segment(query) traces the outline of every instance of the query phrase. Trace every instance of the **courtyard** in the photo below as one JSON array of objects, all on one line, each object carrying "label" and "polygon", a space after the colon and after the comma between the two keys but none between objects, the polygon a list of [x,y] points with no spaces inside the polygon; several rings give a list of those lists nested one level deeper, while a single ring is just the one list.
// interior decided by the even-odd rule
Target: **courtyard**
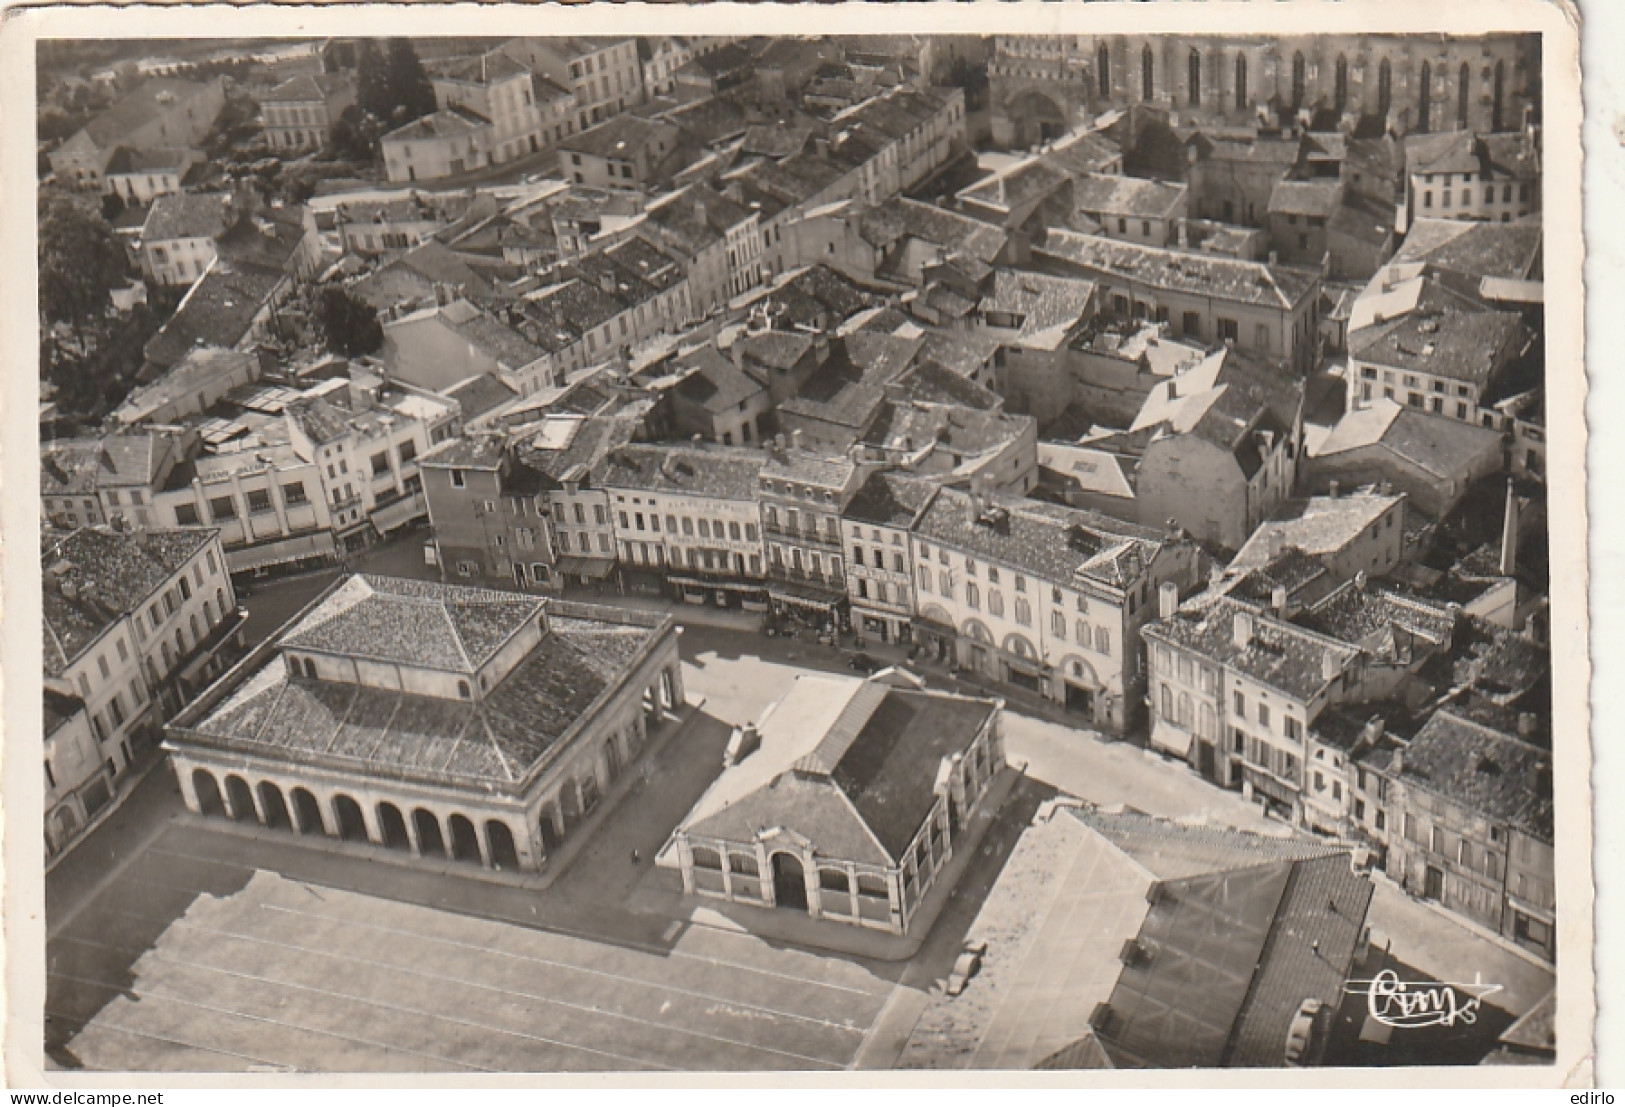
[{"label": "courtyard", "polygon": [[[892,1067],[931,993],[939,991],[981,902],[1038,803],[1057,793],[1275,833],[1284,831],[1251,804],[1150,753],[1011,708],[1005,718],[1007,749],[1021,777],[917,955],[907,962],[834,952],[750,934],[717,910],[668,894],[650,859],[718,770],[731,726],[755,719],[804,668],[844,669],[844,655],[824,647],[694,623],[683,634],[684,680],[692,701],[705,703],[684,729],[645,757],[633,782],[583,851],[545,891],[402,863],[326,842],[185,815],[168,769],[154,773],[119,812],[52,874],[48,886],[47,1043],[51,1059],[65,1067],[390,1071],[825,1070]],[[1551,986],[1551,971],[1443,918],[1379,879],[1370,917],[1377,946],[1434,979],[1498,982],[1497,1002],[1514,1015],[1534,1005]]]}]

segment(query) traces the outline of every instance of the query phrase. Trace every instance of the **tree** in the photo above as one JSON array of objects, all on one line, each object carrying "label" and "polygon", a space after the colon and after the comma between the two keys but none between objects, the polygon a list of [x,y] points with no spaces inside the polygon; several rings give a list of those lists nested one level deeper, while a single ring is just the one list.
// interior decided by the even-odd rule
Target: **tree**
[{"label": "tree", "polygon": [[382,120],[387,120],[394,109],[384,57],[372,39],[363,39],[357,48],[357,103],[363,110]]},{"label": "tree", "polygon": [[403,124],[433,113],[437,107],[433,87],[410,40],[403,38],[391,38],[388,43],[387,73],[393,113],[398,116],[396,123]]},{"label": "tree", "polygon": [[109,305],[111,289],[121,285],[128,270],[128,260],[106,220],[67,197],[42,195],[39,213],[39,287],[41,310],[49,320],[78,326],[103,314]]},{"label": "tree", "polygon": [[116,220],[125,211],[127,206],[124,197],[116,191],[103,194],[101,202],[101,216],[110,223]]},{"label": "tree", "polygon": [[381,347],[383,340],[382,326],[375,311],[338,285],[328,285],[321,290],[318,311],[318,322],[329,350],[347,357],[358,357],[374,353]]}]

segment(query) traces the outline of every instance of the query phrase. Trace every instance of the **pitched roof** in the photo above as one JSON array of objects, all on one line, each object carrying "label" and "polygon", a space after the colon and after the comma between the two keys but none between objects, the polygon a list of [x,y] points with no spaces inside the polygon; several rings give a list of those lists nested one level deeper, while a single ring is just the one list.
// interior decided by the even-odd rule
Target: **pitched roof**
[{"label": "pitched roof", "polygon": [[657,142],[664,141],[669,146],[675,138],[676,128],[670,124],[649,120],[631,113],[623,113],[611,117],[604,122],[566,137],[556,145],[561,150],[605,158],[633,159],[641,155],[652,153]]},{"label": "pitched roof", "polygon": [[282,273],[253,266],[231,266],[217,261],[189,290],[175,314],[146,345],[144,351],[148,361],[160,365],[172,365],[196,347],[209,346],[232,349],[242,340],[278,285],[285,279]]},{"label": "pitched roof", "polygon": [[[478,702],[452,701],[377,688],[296,677],[276,656],[247,676],[204,717],[171,730],[171,738],[348,771],[512,793],[528,784],[550,753],[605,689],[620,679],[657,628],[606,618],[548,617],[548,634]],[[462,612],[462,626],[436,627],[433,644],[445,646],[467,638],[481,650],[487,632],[505,624],[489,621],[490,612]],[[396,633],[435,620],[410,617],[389,622]],[[489,593],[515,604],[530,603],[540,610],[541,601],[505,593]]]},{"label": "pitched roof", "polygon": [[856,218],[858,233],[870,244],[886,248],[901,238],[909,237],[962,251],[985,263],[992,263],[1008,243],[1008,233],[1001,228],[933,205],[898,196],[859,211]]},{"label": "pitched roof", "polygon": [[539,617],[545,605],[541,599],[514,593],[359,574],[349,578],[280,637],[284,648],[325,652],[376,661],[467,674],[477,671],[526,623]]},{"label": "pitched roof", "polygon": [[138,87],[122,95],[117,103],[89,121],[81,131],[99,148],[110,149],[133,132],[165,112],[171,110],[207,89],[208,84],[166,77],[151,78]]},{"label": "pitched roof", "polygon": [[1454,478],[1469,467],[1473,459],[1488,451],[1498,451],[1502,445],[1500,432],[1457,420],[1429,415],[1385,398],[1378,398],[1365,407],[1348,411],[1314,452],[1314,457],[1334,458],[1338,453],[1380,446],[1425,472],[1441,479]]},{"label": "pitched roof", "polygon": [[381,136],[380,143],[400,143],[462,137],[490,126],[490,121],[477,113],[464,107],[449,107],[420,118]]},{"label": "pitched roof", "polygon": [[911,527],[938,487],[936,483],[920,477],[892,470],[877,470],[869,475],[843,511],[843,517],[856,522],[907,529]]},{"label": "pitched roof", "polygon": [[1417,311],[1383,323],[1361,328],[1348,335],[1349,356],[1379,365],[1424,373],[1484,385],[1513,358],[1524,350],[1533,337],[1516,312]]},{"label": "pitched roof", "polygon": [[1019,344],[1046,349],[1055,349],[1089,313],[1096,286],[1093,281],[1076,278],[1051,276],[1023,271],[1000,269],[995,271],[992,286],[977,307],[982,314],[997,313],[1018,316]]},{"label": "pitched roof", "polygon": [[493,374],[481,373],[470,377],[445,390],[442,394],[458,403],[464,421],[475,419],[515,399],[519,393]]},{"label": "pitched roof", "polygon": [[1085,510],[1025,500],[998,499],[990,510],[977,516],[971,496],[959,490],[944,488],[933,500],[916,525],[917,538],[955,550],[966,551],[984,560],[1026,571],[1042,581],[1074,587],[1091,584],[1117,590],[1125,589],[1141,578],[1162,547],[1163,536],[1155,531]]},{"label": "pitched roof", "polygon": [[1132,500],[1135,494],[1133,475],[1137,465],[1133,459],[1104,450],[1053,442],[1042,441],[1037,444],[1037,460],[1039,465],[1065,479],[1075,482],[1084,491]]},{"label": "pitched roof", "polygon": [[336,94],[349,90],[352,82],[344,74],[299,74],[282,82],[259,97],[260,103],[297,102],[312,102],[323,101]]},{"label": "pitched roof", "polygon": [[454,59],[435,64],[431,71],[432,78],[455,81],[462,83],[489,86],[499,82],[529,75],[530,71],[514,58],[498,49],[481,55]]},{"label": "pitched roof", "polygon": [[1404,748],[1400,778],[1448,799],[1475,814],[1510,825],[1550,844],[1553,840],[1552,760],[1550,753],[1527,744],[1517,738],[1469,720],[1447,709],[1440,709]]},{"label": "pitched roof", "polygon": [[1284,180],[1276,184],[1271,193],[1268,208],[1270,214],[1304,215],[1330,218],[1341,205],[1343,194],[1342,182],[1336,180],[1318,181],[1314,180],[1304,181]]},{"label": "pitched roof", "polygon": [[757,478],[766,458],[761,451],[739,447],[706,446],[646,445],[629,444],[609,452],[594,469],[594,482],[602,487],[676,493],[754,503]]},{"label": "pitched roof", "polygon": [[238,213],[232,193],[195,193],[181,192],[163,194],[154,199],[142,229],[142,241],[150,244],[174,239],[195,238],[216,238],[235,222]]},{"label": "pitched roof", "polygon": [[[1346,643],[1260,613],[1235,600],[1222,598],[1193,611],[1182,608],[1174,617],[1148,624],[1141,633],[1149,639],[1165,641],[1222,665],[1229,665],[1245,676],[1305,703],[1342,676],[1343,670],[1359,653]],[[1244,646],[1237,643],[1236,624],[1243,617],[1251,619],[1251,633]],[[1334,675],[1328,676],[1328,657],[1333,664],[1329,666]]]},{"label": "pitched roof", "polygon": [[1488,276],[1522,279],[1537,275],[1543,242],[1543,227],[1537,223],[1491,223],[1483,221],[1435,219],[1418,219],[1409,227],[1404,241],[1390,261],[1391,267],[1420,261],[1430,268],[1482,278]]},{"label": "pitched roof", "polygon": [[1448,645],[1456,623],[1456,615],[1445,607],[1376,587],[1361,587],[1359,581],[1348,581],[1298,615],[1298,621],[1309,628],[1351,644],[1361,644],[1374,636],[1387,636],[1397,629],[1437,646]]},{"label": "pitched roof", "polygon": [[935,784],[940,762],[966,750],[998,707],[995,701],[900,688],[861,678],[803,674],[759,721],[760,747],[723,773],[684,819],[682,829],[693,838],[750,843],[764,830],[779,827],[809,838],[822,856],[887,867],[898,863],[936,802]]},{"label": "pitched roof", "polygon": [[1205,295],[1262,306],[1291,308],[1318,285],[1319,275],[1314,270],[1164,249],[1054,228],[1034,254],[1100,274],[1108,278],[1134,281],[1154,288]]},{"label": "pitched roof", "polygon": [[1285,502],[1274,518],[1259,525],[1231,563],[1231,568],[1243,569],[1261,565],[1270,560],[1273,549],[1295,546],[1311,556],[1328,555],[1344,549],[1393,507],[1405,501],[1404,495],[1364,490],[1341,496],[1318,496]]},{"label": "pitched roof", "polygon": [[182,569],[218,532],[211,528],[163,528],[124,533],[108,527],[83,527],[68,533],[46,531],[41,541],[41,567],[45,580],[43,592],[44,663],[47,675],[58,676],[118,619],[139,608]]},{"label": "pitched roof", "polygon": [[171,368],[156,380],[133,390],[115,412],[115,418],[127,424],[143,421],[160,409],[185,397],[200,393],[210,385],[241,374],[248,380],[257,377],[258,360],[254,354],[211,346],[192,348]]},{"label": "pitched roof", "polygon": [[41,442],[40,476],[42,497],[92,494],[97,490],[102,444],[98,438],[76,438]]},{"label": "pitched roof", "polygon": [[1073,210],[1094,214],[1143,218],[1167,218],[1186,194],[1187,186],[1122,175],[1089,173],[1074,177],[1073,192]]},{"label": "pitched roof", "polygon": [[687,374],[676,388],[677,395],[713,413],[721,413],[735,410],[748,399],[765,391],[764,385],[717,351],[713,345],[707,344],[680,361],[680,370]]},{"label": "pitched roof", "polygon": [[181,171],[194,162],[202,159],[201,152],[191,148],[172,146],[138,150],[120,145],[109,160],[105,172],[106,176],[130,173],[147,173],[171,170]]},{"label": "pitched roof", "polygon": [[804,450],[790,448],[781,451],[776,449],[768,451],[761,472],[761,480],[763,484],[775,478],[837,490],[845,489],[859,468],[848,456],[827,456]]},{"label": "pitched roof", "polygon": [[798,394],[779,405],[781,414],[797,415],[816,419],[850,429],[860,436],[867,428],[885,400],[885,386],[909,367],[921,346],[921,339],[860,332],[833,340],[827,360],[806,378]]}]

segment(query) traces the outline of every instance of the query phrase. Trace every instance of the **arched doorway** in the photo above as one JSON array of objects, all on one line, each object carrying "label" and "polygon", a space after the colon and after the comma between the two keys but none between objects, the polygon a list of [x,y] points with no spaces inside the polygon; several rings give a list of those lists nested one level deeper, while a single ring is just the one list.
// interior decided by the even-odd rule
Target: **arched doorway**
[{"label": "arched doorway", "polygon": [[473,824],[466,816],[455,814],[448,819],[448,824],[451,841],[451,855],[454,860],[464,861],[480,864],[482,860],[477,833]]},{"label": "arched doorway", "polygon": [[418,840],[421,854],[425,856],[445,856],[447,852],[439,820],[433,813],[425,809],[419,808],[414,811],[412,817]]},{"label": "arched doorway", "polygon": [[226,793],[230,801],[230,812],[233,819],[240,822],[252,822],[258,820],[251,790],[245,779],[233,774],[226,777]]},{"label": "arched doorway", "polygon": [[1388,114],[1391,107],[1392,75],[1391,61],[1384,57],[1379,64],[1377,114],[1383,119],[1385,128]]},{"label": "arched doorway", "polygon": [[1006,102],[1005,113],[1012,123],[1014,130],[1014,140],[1017,146],[1024,147],[1036,145],[1064,134],[1068,129],[1066,112],[1049,96],[1036,90],[1029,89],[1016,94]]},{"label": "arched doorway", "polygon": [[297,828],[303,834],[322,834],[326,832],[320,806],[314,795],[308,790],[302,787],[296,787],[292,792],[293,810]]},{"label": "arched doorway", "polygon": [[376,812],[382,844],[387,848],[403,850],[410,850],[410,840],[404,818],[400,810],[393,803],[383,802],[378,805]]},{"label": "arched doorway", "polygon": [[203,769],[196,769],[193,773],[193,786],[200,813],[207,815],[225,815],[225,807],[219,787],[213,774]]},{"label": "arched doorway", "polygon": [[488,852],[493,867],[499,869],[518,870],[519,862],[514,837],[507,824],[499,820],[488,820],[485,827]]},{"label": "arched doorway", "polygon": [[606,739],[603,746],[608,780],[612,782],[620,776],[622,769],[622,762],[620,752],[613,736]]},{"label": "arched doorway", "polygon": [[265,815],[265,825],[274,828],[291,828],[291,820],[281,789],[274,783],[267,781],[259,785],[261,805]]},{"label": "arched doorway", "polygon": [[786,851],[772,854],[771,862],[776,906],[806,911],[808,907],[804,869],[799,859]]},{"label": "arched doorway", "polygon": [[340,838],[349,841],[368,841],[368,836],[363,813],[359,803],[348,795],[341,794],[334,797],[333,808]]}]

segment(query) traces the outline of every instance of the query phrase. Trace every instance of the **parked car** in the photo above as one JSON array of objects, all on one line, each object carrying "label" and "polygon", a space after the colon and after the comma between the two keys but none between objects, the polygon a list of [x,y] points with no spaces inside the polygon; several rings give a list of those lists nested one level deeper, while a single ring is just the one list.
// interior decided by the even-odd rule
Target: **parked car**
[{"label": "parked car", "polygon": [[984,939],[967,943],[954,965],[947,982],[946,993],[951,996],[959,996],[980,969],[982,959],[986,952],[988,944]]},{"label": "parked car", "polygon": [[1320,1000],[1311,998],[1303,1001],[1289,1026],[1285,1050],[1285,1061],[1290,1066],[1299,1066],[1305,1063],[1315,1042],[1318,1018],[1325,1005]]},{"label": "parked car", "polygon": [[855,671],[867,674],[872,673],[883,667],[881,663],[870,655],[861,650],[850,655],[848,663],[849,667]]}]

